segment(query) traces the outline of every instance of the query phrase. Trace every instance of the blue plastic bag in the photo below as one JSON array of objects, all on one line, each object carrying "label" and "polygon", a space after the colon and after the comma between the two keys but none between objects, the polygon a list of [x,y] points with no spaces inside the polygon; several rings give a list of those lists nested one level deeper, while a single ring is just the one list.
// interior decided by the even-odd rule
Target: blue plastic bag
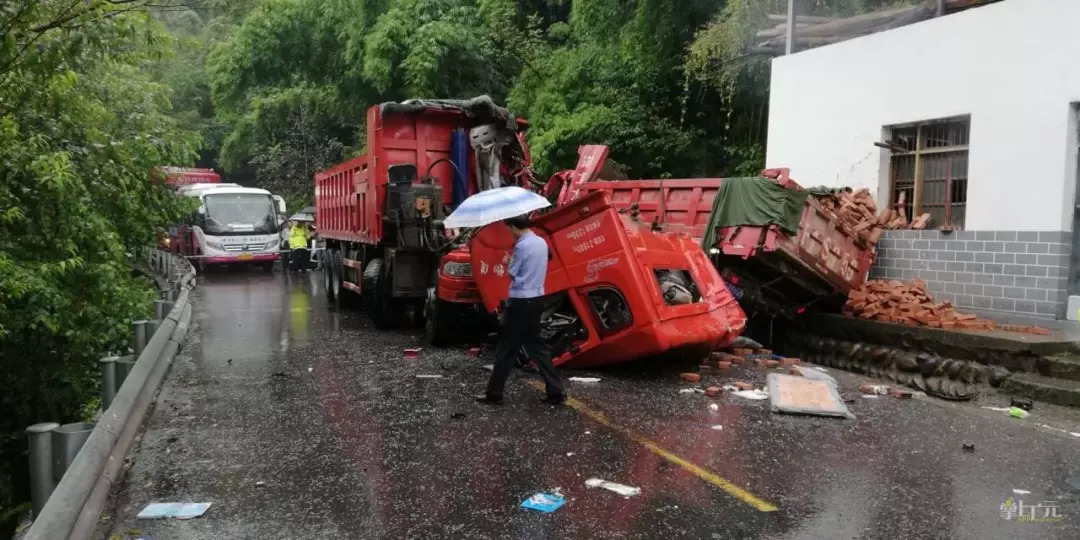
[{"label": "blue plastic bag", "polygon": [[524,508],[538,510],[542,512],[549,513],[553,512],[559,508],[566,502],[562,495],[558,494],[545,493],[541,492],[533,495],[524,501],[521,506]]}]

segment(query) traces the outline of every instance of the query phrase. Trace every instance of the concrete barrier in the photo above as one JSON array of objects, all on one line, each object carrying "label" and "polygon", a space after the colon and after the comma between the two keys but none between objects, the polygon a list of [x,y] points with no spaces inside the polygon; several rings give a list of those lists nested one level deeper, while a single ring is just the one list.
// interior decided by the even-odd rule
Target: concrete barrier
[{"label": "concrete barrier", "polygon": [[[158,276],[159,287],[167,287],[174,268],[181,264],[184,273],[171,284],[179,288],[176,298],[145,344],[117,392],[63,476],[41,508],[24,538],[30,540],[86,539],[91,536],[113,485],[117,479],[125,457],[165,375],[186,336],[191,316],[189,299],[195,276],[194,268],[185,259],[154,250],[145,259]],[[38,491],[44,491],[49,487],[43,484]]]}]

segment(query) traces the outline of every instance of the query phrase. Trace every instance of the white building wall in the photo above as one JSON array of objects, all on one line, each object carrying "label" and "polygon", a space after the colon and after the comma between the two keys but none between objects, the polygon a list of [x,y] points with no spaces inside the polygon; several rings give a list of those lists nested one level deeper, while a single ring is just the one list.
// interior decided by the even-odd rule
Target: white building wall
[{"label": "white building wall", "polygon": [[960,115],[971,115],[966,230],[1070,231],[1076,174],[1075,125],[1069,104],[1080,101],[1080,0],[1007,0],[998,3],[892,30],[786,56],[773,60],[767,157],[768,167],[788,167],[801,184],[870,187],[881,203],[888,194],[888,151],[873,146],[886,126]]}]

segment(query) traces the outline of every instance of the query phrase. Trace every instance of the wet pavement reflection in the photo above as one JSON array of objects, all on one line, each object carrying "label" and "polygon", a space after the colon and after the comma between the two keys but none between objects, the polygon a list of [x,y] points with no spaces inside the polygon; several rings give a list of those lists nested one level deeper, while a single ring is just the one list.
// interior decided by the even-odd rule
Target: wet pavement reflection
[{"label": "wet pavement reflection", "polygon": [[[99,530],[99,537],[167,539],[252,538],[710,538],[827,539],[852,538],[1080,538],[1080,492],[1069,487],[1065,479],[1080,474],[1080,438],[1034,428],[1033,417],[1021,422],[975,405],[926,400],[859,399],[850,405],[856,421],[770,414],[767,401],[680,394],[679,366],[631,365],[590,373],[602,382],[569,387],[580,407],[554,408],[540,403],[541,392],[528,385],[532,376],[518,373],[509,385],[506,406],[489,408],[471,402],[488,375],[479,366],[491,360],[466,356],[463,348],[425,349],[418,359],[403,358],[402,349],[419,345],[418,331],[380,332],[358,311],[332,311],[324,297],[318,272],[299,276],[239,272],[200,277],[190,341],[175,362],[125,477],[117,486],[111,520]],[[205,517],[187,521],[140,522],[133,517],[148,502],[212,502]],[[1028,505],[1055,501],[1060,522],[1024,523],[1001,517],[1008,499]],[[520,509],[520,502],[537,491],[564,492],[569,502],[551,515]],[[631,498],[583,485],[591,476],[640,487],[643,494]],[[1080,431],[1080,414],[1059,411],[1057,420]],[[840,387],[847,393],[861,380],[844,374]],[[760,382],[765,374],[750,369],[738,376]],[[961,450],[964,442],[977,445],[974,454]],[[754,499],[777,508],[764,513]]]}]

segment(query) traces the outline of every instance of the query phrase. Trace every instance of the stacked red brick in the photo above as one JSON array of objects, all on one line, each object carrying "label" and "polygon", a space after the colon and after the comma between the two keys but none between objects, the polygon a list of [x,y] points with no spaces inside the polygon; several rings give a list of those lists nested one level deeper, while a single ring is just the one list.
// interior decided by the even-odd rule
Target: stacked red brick
[{"label": "stacked red brick", "polygon": [[904,324],[917,325],[948,329],[979,329],[992,330],[996,327],[993,321],[980,318],[975,315],[958,312],[948,301],[936,303],[926,289],[926,283],[920,280],[905,283],[900,281],[871,280],[850,294],[844,309],[845,313],[856,317]]},{"label": "stacked red brick", "polygon": [[887,209],[878,216],[877,224],[885,229],[893,230],[900,229],[910,229],[921,230],[926,228],[929,223],[931,217],[929,213],[924,213],[909,222],[902,207],[898,210]]},{"label": "stacked red brick", "polygon": [[836,197],[822,197],[817,200],[825,210],[832,213],[836,216],[838,225],[851,235],[856,236],[866,242],[873,244],[877,243],[882,233],[883,227],[878,218],[876,205],[868,189],[864,188],[854,192],[840,192]]}]

